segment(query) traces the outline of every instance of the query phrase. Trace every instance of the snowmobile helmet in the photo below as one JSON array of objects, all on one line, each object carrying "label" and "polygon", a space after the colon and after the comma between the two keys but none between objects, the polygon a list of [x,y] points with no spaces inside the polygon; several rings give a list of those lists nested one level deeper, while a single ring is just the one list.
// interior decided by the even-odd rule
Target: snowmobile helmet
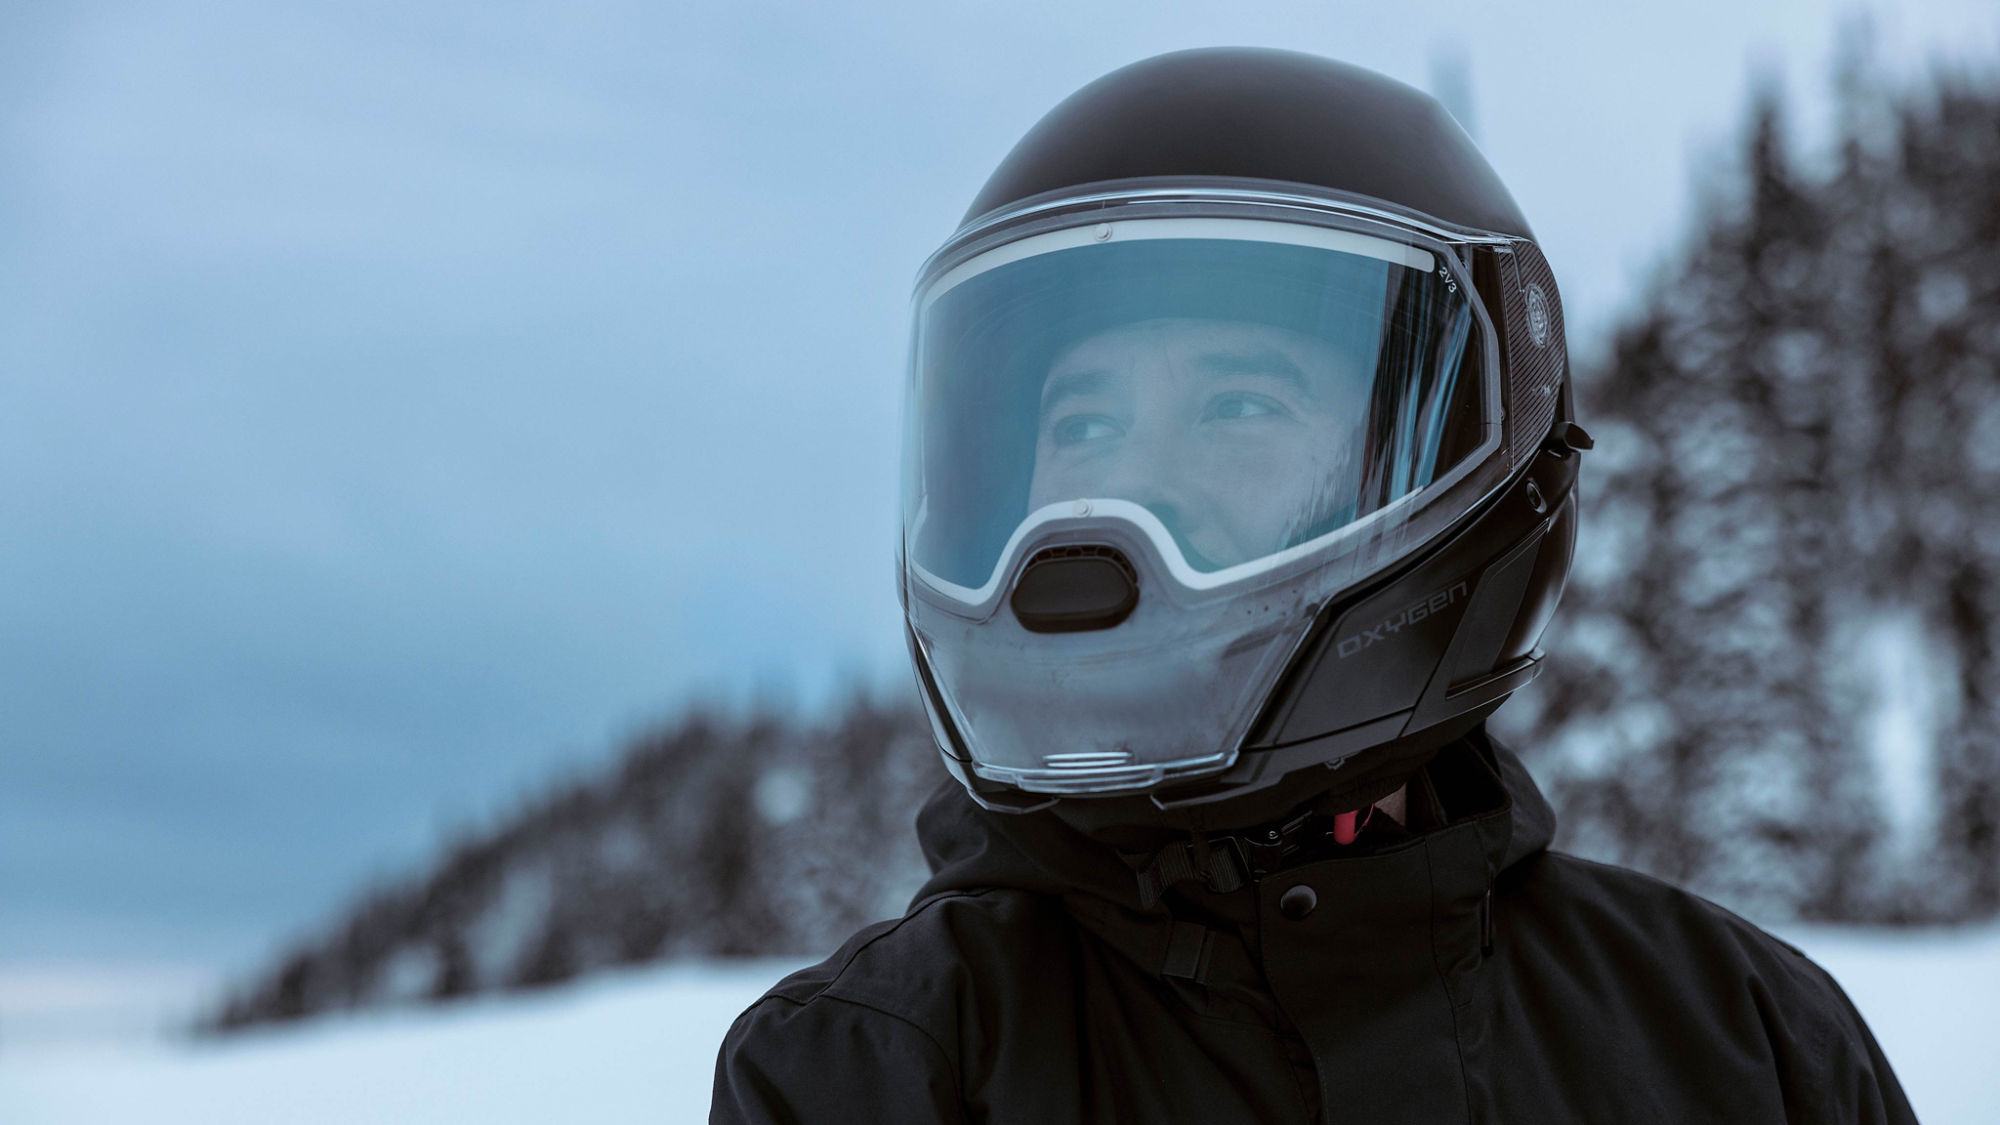
[{"label": "snowmobile helmet", "polygon": [[997,810],[1138,806],[1198,825],[1221,808],[1270,812],[1418,760],[1471,729],[1540,669],[1540,637],[1568,576],[1574,539],[1577,452],[1589,442],[1572,423],[1562,313],[1555,282],[1515,202],[1469,138],[1429,95],[1364,69],[1292,51],[1229,48],[1182,51],[1131,64],[1082,88],[1044,117],[1006,157],[916,280],[906,405],[900,577],[911,654],[943,761],[980,805]]}]

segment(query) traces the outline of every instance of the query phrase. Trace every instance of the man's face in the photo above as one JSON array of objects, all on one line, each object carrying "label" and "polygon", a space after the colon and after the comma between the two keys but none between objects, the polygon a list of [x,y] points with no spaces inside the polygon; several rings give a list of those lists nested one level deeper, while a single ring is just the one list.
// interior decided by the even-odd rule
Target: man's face
[{"label": "man's face", "polygon": [[1192,319],[1160,319],[1134,323],[1089,337],[1058,354],[1043,385],[1030,509],[1072,498],[1117,498],[1139,503],[1159,515],[1198,569],[1219,569],[1283,549],[1333,503],[1346,499],[1353,444],[1368,403],[1370,376],[1320,340],[1288,330],[1253,323]]}]

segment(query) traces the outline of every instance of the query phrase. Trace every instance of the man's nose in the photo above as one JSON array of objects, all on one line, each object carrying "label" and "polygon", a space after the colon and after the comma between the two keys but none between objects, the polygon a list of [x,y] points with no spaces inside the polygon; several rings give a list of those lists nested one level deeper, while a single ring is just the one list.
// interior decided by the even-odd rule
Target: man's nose
[{"label": "man's nose", "polygon": [[1169,528],[1177,532],[1185,532],[1194,507],[1185,476],[1186,452],[1155,436],[1133,435],[1140,440],[1128,440],[1112,471],[1103,482],[1105,496],[1135,503],[1148,509]]}]

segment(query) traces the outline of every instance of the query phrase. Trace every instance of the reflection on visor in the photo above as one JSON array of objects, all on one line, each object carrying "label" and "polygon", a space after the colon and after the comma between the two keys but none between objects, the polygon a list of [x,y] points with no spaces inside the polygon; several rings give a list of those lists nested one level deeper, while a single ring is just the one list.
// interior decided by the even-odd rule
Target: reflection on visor
[{"label": "reflection on visor", "polygon": [[1423,249],[1351,232],[1256,220],[1157,219],[1056,232],[998,248],[950,270],[919,297],[905,519],[912,562],[947,584],[978,589],[992,577],[1007,543],[1032,513],[1074,501],[1116,499],[1139,505],[1156,516],[1189,568],[1208,574],[1249,563],[1333,534],[1428,486],[1481,442],[1482,415],[1470,305],[1460,287]]}]

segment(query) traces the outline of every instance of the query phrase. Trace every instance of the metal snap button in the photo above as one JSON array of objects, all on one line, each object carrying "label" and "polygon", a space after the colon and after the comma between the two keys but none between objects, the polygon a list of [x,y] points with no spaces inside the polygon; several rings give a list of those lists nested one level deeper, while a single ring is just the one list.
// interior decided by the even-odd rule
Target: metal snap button
[{"label": "metal snap button", "polygon": [[1279,911],[1287,918],[1293,920],[1301,920],[1310,915],[1317,905],[1317,894],[1307,885],[1294,885],[1283,892],[1278,901]]}]

